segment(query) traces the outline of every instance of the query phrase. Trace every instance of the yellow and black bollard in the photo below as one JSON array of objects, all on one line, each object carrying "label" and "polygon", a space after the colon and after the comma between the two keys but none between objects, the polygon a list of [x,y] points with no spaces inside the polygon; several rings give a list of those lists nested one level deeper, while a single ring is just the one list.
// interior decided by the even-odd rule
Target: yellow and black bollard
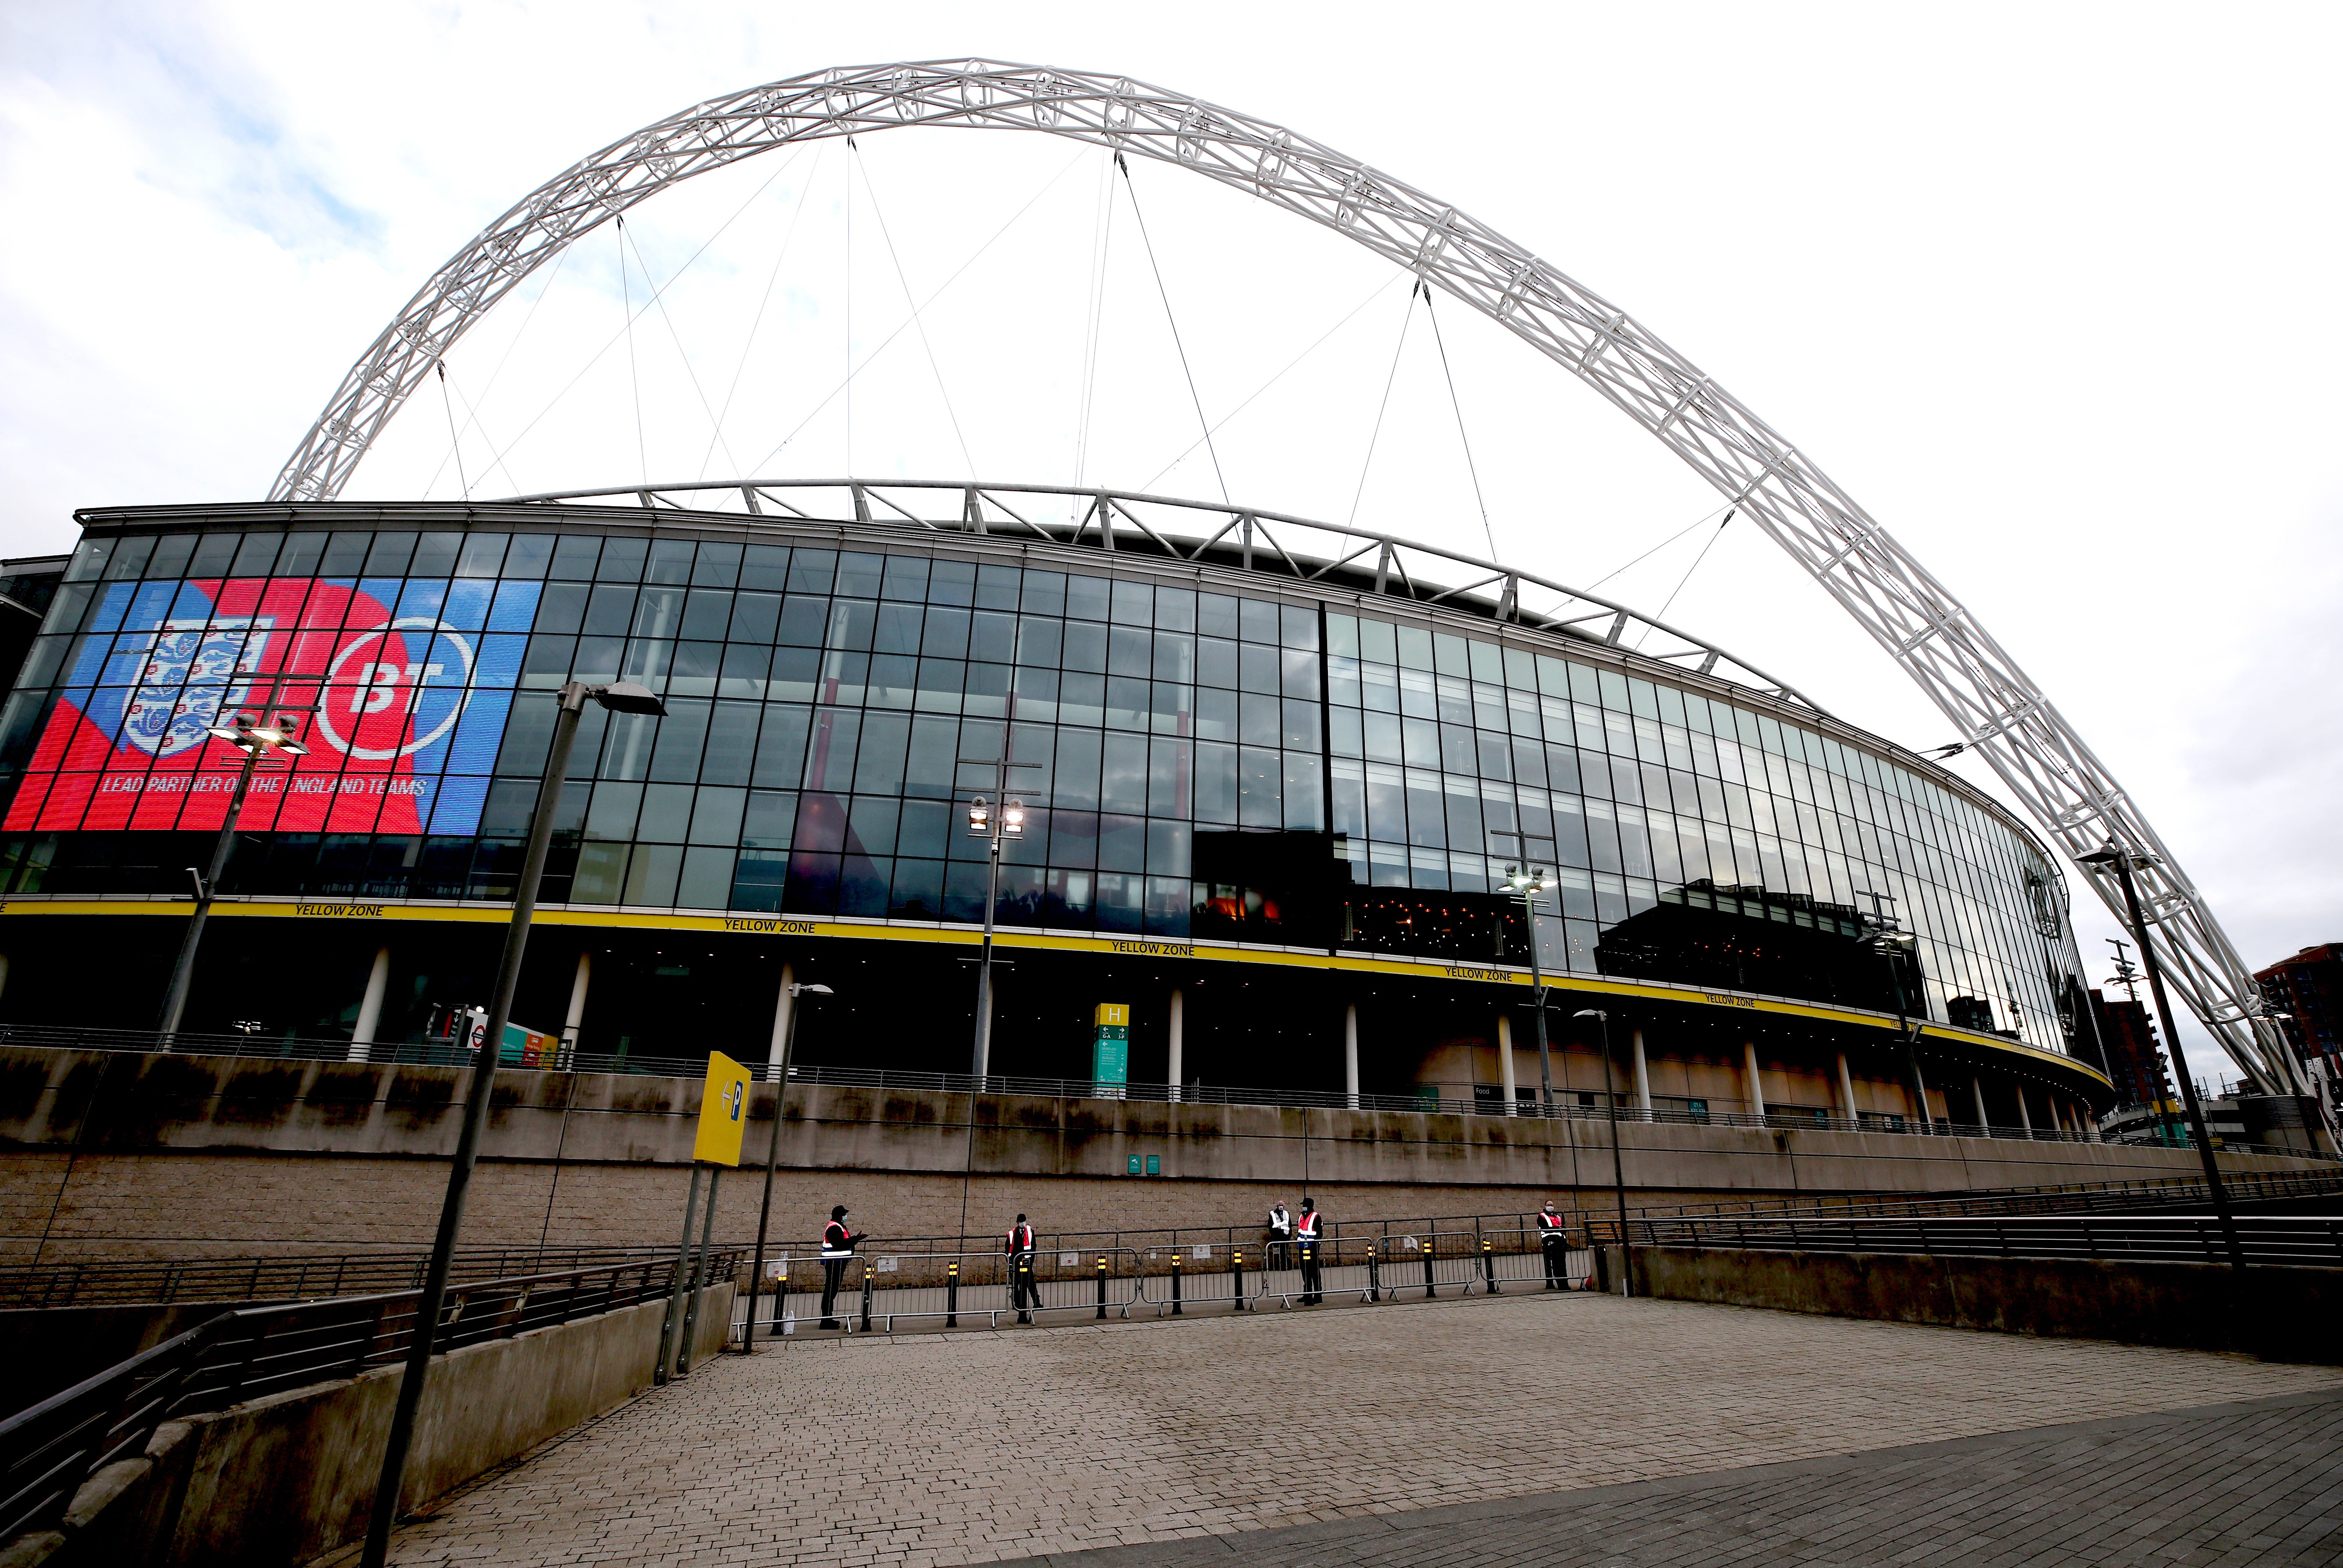
[{"label": "yellow and black bollard", "polygon": [[956,1259],[948,1263],[947,1275],[947,1328],[957,1327],[957,1311],[960,1279],[960,1262]]},{"label": "yellow and black bollard", "polygon": [[1366,1263],[1368,1275],[1370,1302],[1379,1302],[1381,1298],[1379,1251],[1375,1242],[1370,1241],[1368,1244]]},{"label": "yellow and black bollard", "polygon": [[1096,1275],[1096,1319],[1103,1322],[1107,1317],[1109,1258],[1102,1252],[1097,1260]]},{"label": "yellow and black bollard", "polygon": [[1182,1260],[1181,1251],[1174,1250],[1171,1257],[1172,1301],[1172,1315],[1182,1315]]},{"label": "yellow and black bollard", "polygon": [[1491,1294],[1499,1293],[1499,1285],[1494,1272],[1493,1241],[1484,1236],[1483,1240],[1483,1271],[1487,1292]]},{"label": "yellow and black bollard", "polygon": [[870,1262],[865,1259],[862,1282],[860,1331],[865,1333],[871,1332],[873,1311],[874,1282]]},{"label": "yellow and black bollard", "polygon": [[1244,1263],[1242,1247],[1236,1247],[1232,1249],[1232,1295],[1235,1312],[1248,1310],[1244,1286]]}]

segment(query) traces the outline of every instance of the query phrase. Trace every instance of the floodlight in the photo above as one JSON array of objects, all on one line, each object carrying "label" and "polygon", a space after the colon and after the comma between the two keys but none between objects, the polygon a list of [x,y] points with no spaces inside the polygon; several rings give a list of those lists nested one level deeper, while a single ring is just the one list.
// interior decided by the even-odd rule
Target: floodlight
[{"label": "floodlight", "polygon": [[620,681],[593,688],[590,693],[598,703],[609,711],[664,718],[667,712],[661,699],[641,685]]}]

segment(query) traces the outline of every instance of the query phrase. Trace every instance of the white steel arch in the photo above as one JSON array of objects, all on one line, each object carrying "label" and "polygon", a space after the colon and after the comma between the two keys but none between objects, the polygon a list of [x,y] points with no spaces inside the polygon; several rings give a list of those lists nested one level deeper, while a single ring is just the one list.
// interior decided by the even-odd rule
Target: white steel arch
[{"label": "white steel arch", "polygon": [[[272,487],[270,499],[333,499],[386,422],[446,350],[498,299],[568,244],[669,185],[778,147],[912,125],[1039,131],[1187,168],[1342,233],[1485,315],[1570,371],[1669,447],[1812,575],[1914,678],[2071,859],[2110,840],[2157,859],[2139,878],[2152,940],[2190,1009],[2262,1091],[2302,1092],[2307,1087],[2250,975],[2203,900],[2133,802],[2047,698],[1953,596],[1812,462],[1690,362],[1620,309],[1493,229],[1417,189],[1279,126],[1122,77],[978,59],[828,69],[710,99],[602,148],[525,197],[442,266],[359,358]],[[2107,871],[2086,868],[2102,900],[2121,917],[2121,895]]]}]

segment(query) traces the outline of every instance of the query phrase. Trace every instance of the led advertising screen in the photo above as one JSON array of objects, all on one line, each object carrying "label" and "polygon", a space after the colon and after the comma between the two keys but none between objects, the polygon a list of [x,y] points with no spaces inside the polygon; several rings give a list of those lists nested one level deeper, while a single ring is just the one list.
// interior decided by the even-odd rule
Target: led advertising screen
[{"label": "led advertising screen", "polygon": [[216,829],[224,821],[244,752],[208,730],[269,702],[305,709],[298,735],[308,752],[256,773],[239,827],[257,831],[473,834],[476,830],[541,585],[482,579],[338,579],[273,578],[110,584],[94,609],[4,824],[8,830]]}]

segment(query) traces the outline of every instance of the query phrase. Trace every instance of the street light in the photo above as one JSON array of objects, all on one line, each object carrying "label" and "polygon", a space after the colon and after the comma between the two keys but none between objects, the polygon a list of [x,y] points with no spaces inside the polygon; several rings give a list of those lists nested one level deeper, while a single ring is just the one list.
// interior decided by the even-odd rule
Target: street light
[{"label": "street light", "polygon": [[2186,1109],[2233,1266],[2242,1271],[2247,1265],[2192,1076],[2189,1072],[2165,988],[2161,965],[2148,937],[2133,875],[2134,869],[2160,864],[2156,857],[2127,851],[2109,841],[2102,849],[2077,857],[2077,862],[2097,874],[2111,869],[2119,881],[2135,941],[2138,945]]},{"label": "street light", "polygon": [[1928,1106],[1926,1087],[1916,1048],[1920,1030],[1909,1021],[1899,960],[1916,951],[1916,935],[1902,931],[1896,918],[1882,911],[1882,902],[1889,897],[1865,889],[1862,894],[1874,901],[1873,912],[1864,920],[1868,929],[1860,944],[1880,954],[1887,968],[1894,997],[1899,1037],[1906,1050],[1923,1132],[1934,1131],[1934,1120]]},{"label": "street light", "polygon": [[[997,814],[984,795],[971,796],[967,809],[967,835],[987,839],[988,880],[983,916],[976,1021],[971,1053],[971,1073],[980,1090],[989,1071],[990,1039],[992,1017],[992,980],[995,918],[1002,839],[1021,838],[1026,811],[1021,800],[1010,797]],[[1000,756],[986,759],[959,758],[960,764],[993,769],[995,793],[1005,798],[1011,769],[1034,769],[1041,763],[1012,761],[1013,727],[1004,727]]]},{"label": "street light", "polygon": [[541,779],[482,1043],[476,1056],[432,1253],[416,1308],[406,1366],[391,1422],[362,1560],[364,1568],[383,1568],[397,1512],[405,1465],[444,1303],[453,1252],[496,1075],[567,769],[584,705],[588,699],[614,713],[665,717],[665,706],[652,691],[629,682],[592,684],[570,680],[555,692],[559,709]]},{"label": "street light", "polygon": [[[297,738],[304,708],[280,707],[272,701],[259,708],[234,713],[227,722],[207,727],[207,733],[237,748],[244,753],[232,795],[206,872],[186,868],[194,879],[196,904],[167,986],[158,1029],[166,1047],[180,1027],[191,983],[196,954],[219,882],[230,855],[253,776],[270,759],[307,755],[307,749]],[[285,678],[281,672],[271,685],[272,699],[281,690]]]},{"label": "street light", "polygon": [[[1532,865],[1526,870],[1518,863],[1506,866],[1506,890],[1523,900],[1534,987],[1534,1020],[1540,1064],[1543,1114],[1550,1120],[1554,1113],[1552,1077],[1545,1015],[1545,1002],[1536,922],[1535,899],[1546,887],[1544,868]],[[1513,1107],[1508,1107],[1505,1113],[1513,1114]]]},{"label": "street light", "polygon": [[1606,1011],[1602,1010],[1583,1010],[1574,1016],[1578,1020],[1595,1020],[1599,1026],[1604,1072],[1606,1110],[1614,1157],[1615,1197],[1623,1252],[1622,1264],[1623,1295],[1633,1298],[1632,1251],[1624,1192],[1624,1171]]},{"label": "street light", "polygon": [[755,1312],[765,1253],[773,1184],[777,1167],[781,1121],[799,1019],[799,1000],[809,995],[833,995],[832,988],[820,984],[791,982],[784,988],[790,999],[789,1017],[777,1076],[776,1103],[769,1140],[768,1160],[749,1296],[743,1353],[753,1353]]}]

